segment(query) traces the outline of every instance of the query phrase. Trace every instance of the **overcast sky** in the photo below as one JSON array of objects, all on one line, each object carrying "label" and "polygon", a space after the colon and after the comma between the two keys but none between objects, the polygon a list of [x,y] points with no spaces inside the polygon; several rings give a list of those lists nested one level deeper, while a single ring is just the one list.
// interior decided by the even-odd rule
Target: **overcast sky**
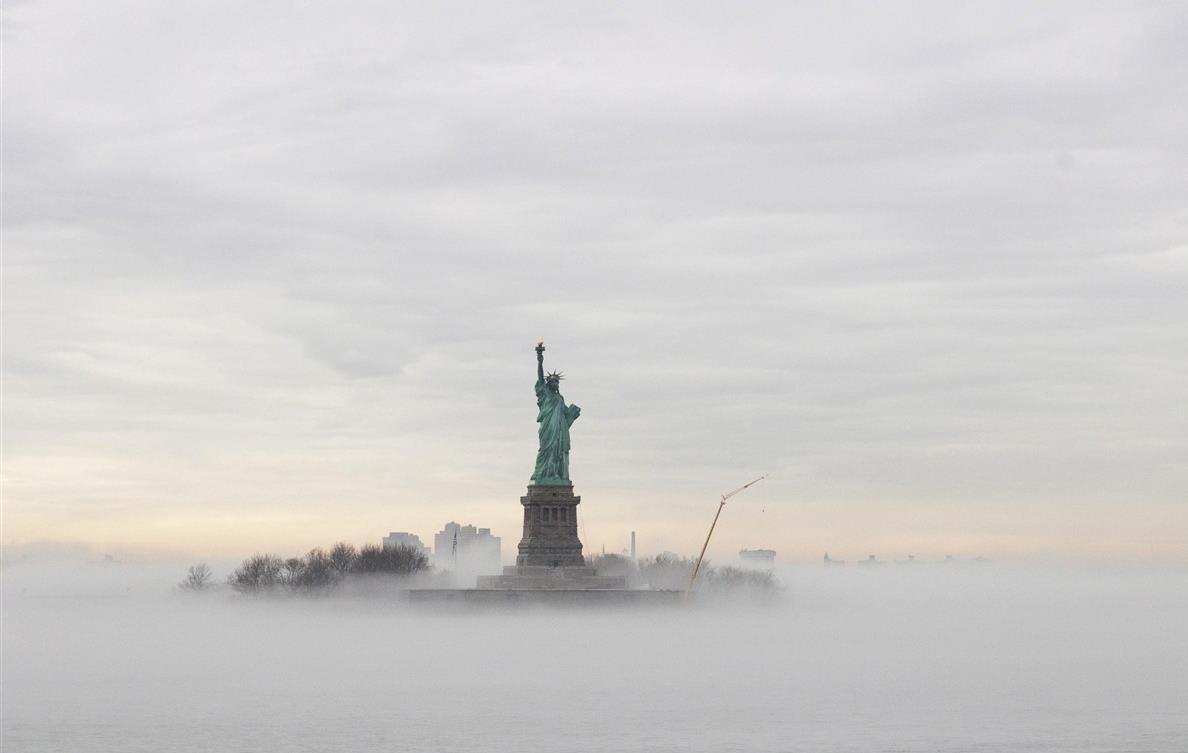
[{"label": "overcast sky", "polygon": [[973,554],[1188,560],[1188,8],[1173,3],[655,4],[650,3],[8,3],[4,23],[4,544],[81,540],[106,551],[235,555],[270,549],[286,555],[344,538],[360,543],[403,529],[427,539],[449,519],[493,527],[512,556],[536,445],[533,342],[547,340],[546,367],[564,370],[563,396],[581,406],[571,460],[587,550],[619,551],[635,529],[643,552],[695,552],[719,495],[765,472],[772,477],[728,505],[714,544],[720,558],[743,546],[776,548],[784,558]]}]

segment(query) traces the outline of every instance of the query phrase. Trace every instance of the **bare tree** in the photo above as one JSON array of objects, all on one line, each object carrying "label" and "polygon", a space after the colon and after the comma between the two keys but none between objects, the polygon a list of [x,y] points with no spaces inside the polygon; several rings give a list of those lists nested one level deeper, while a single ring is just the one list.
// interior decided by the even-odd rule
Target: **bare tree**
[{"label": "bare tree", "polygon": [[358,557],[358,553],[354,546],[348,543],[340,541],[333,546],[329,554],[329,559],[331,567],[339,576],[344,576],[352,570]]},{"label": "bare tree", "polygon": [[229,584],[236,590],[242,593],[252,593],[271,589],[281,584],[285,562],[275,555],[267,554],[257,554],[245,560],[237,570],[228,577]]},{"label": "bare tree", "polygon": [[188,570],[187,576],[178,586],[180,589],[190,591],[199,591],[203,590],[209,586],[212,574],[208,566],[204,562],[190,566]]},{"label": "bare tree", "polygon": [[373,544],[365,544],[360,550],[352,572],[363,574],[385,573],[392,574],[409,575],[429,569],[428,557],[418,549],[404,546],[384,547]]},{"label": "bare tree", "polygon": [[298,557],[292,557],[284,560],[281,568],[280,579],[283,584],[291,590],[295,590],[301,586],[305,564],[302,558]]},{"label": "bare tree", "polygon": [[620,575],[627,576],[632,574],[632,566],[633,564],[629,558],[616,554],[607,554],[595,555],[589,558],[588,562],[595,567],[599,575]]},{"label": "bare tree", "polygon": [[337,584],[344,577],[337,573],[332,564],[330,557],[320,548],[315,548],[308,553],[298,568],[291,567],[288,563],[286,569],[290,570],[293,574],[288,584],[291,589],[311,591],[327,589]]},{"label": "bare tree", "polygon": [[[639,579],[653,589],[666,590],[684,590],[695,565],[695,560],[666,552],[651,559],[641,561],[639,569]],[[708,560],[703,564],[702,571],[707,577],[713,569]]]}]

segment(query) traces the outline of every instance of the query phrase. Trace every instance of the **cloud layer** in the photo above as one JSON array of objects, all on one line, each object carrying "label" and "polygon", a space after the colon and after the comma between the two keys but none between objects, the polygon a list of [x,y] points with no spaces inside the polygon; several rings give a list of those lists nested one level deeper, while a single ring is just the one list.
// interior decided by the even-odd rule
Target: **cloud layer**
[{"label": "cloud layer", "polygon": [[404,529],[430,533],[450,518],[490,525],[513,546],[534,448],[532,342],[548,340],[548,366],[566,370],[565,397],[582,405],[571,463],[584,504],[586,546],[618,549],[633,528],[656,548],[693,549],[717,494],[766,471],[774,477],[738,503],[720,546],[768,545],[794,556],[878,549],[1183,556],[1188,449],[1188,62],[1183,8],[1136,4],[817,6],[469,4],[104,5],[21,5],[6,12],[4,120],[5,540],[82,539],[114,546],[293,548]]}]

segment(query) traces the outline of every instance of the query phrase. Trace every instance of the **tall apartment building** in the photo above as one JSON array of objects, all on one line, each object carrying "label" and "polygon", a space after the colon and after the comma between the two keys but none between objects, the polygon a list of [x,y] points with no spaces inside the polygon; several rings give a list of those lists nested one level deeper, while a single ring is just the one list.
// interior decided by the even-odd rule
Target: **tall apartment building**
[{"label": "tall apartment building", "polygon": [[434,537],[434,564],[440,570],[446,570],[456,573],[461,579],[468,579],[478,575],[498,574],[502,572],[501,547],[501,538],[492,535],[489,528],[477,528],[472,525],[461,525],[451,520]]}]

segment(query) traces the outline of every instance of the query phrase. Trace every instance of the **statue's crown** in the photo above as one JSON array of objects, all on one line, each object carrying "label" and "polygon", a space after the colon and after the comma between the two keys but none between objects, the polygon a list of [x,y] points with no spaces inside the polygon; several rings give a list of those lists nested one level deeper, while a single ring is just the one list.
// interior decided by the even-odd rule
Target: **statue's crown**
[{"label": "statue's crown", "polygon": [[548,373],[546,377],[546,381],[556,381],[558,382],[564,378],[564,375],[559,372],[553,371]]}]

